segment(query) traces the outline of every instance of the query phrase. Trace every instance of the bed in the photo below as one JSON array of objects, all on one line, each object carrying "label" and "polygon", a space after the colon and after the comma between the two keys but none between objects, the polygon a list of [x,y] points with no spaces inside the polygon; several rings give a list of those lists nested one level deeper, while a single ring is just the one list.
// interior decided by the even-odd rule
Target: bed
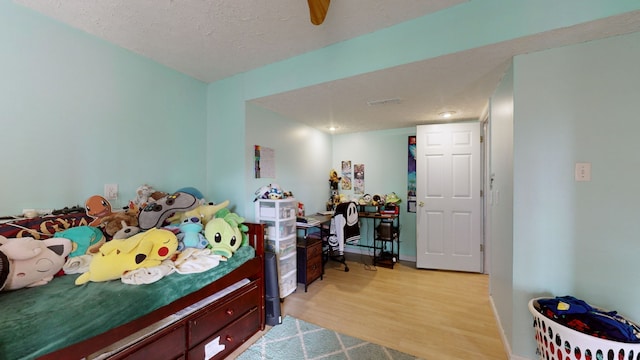
[{"label": "bed", "polygon": [[[195,274],[171,274],[154,283],[145,285],[131,285],[116,281],[89,283],[79,286],[74,285],[75,275],[58,276],[46,285],[0,293],[0,359],[222,359],[265,326],[264,291],[264,225],[248,223],[250,245],[242,246],[229,260],[206,272]],[[64,215],[53,218],[43,218],[20,224],[24,228],[20,229],[4,224],[0,226],[0,234],[7,237],[32,235],[27,229],[37,230],[36,236],[74,226],[85,225],[87,219],[80,215]]]}]

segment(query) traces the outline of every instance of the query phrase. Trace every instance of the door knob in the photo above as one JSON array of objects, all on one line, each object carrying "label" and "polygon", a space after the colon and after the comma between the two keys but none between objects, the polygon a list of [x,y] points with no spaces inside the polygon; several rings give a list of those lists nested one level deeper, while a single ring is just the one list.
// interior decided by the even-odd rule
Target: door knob
[{"label": "door knob", "polygon": [[424,207],[424,202],[422,201],[420,201],[418,205],[421,207]]}]

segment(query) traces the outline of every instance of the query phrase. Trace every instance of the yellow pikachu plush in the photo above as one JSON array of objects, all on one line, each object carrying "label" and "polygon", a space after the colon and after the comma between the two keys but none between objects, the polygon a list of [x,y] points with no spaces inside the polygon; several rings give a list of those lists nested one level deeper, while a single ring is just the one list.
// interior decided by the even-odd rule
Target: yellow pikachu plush
[{"label": "yellow pikachu plush", "polygon": [[201,205],[194,209],[184,212],[177,213],[171,217],[170,216],[167,220],[172,223],[182,223],[186,219],[190,218],[195,217],[199,219],[203,226],[205,226],[209,220],[213,219],[216,213],[220,210],[227,207],[229,204],[229,200],[226,200],[219,204],[209,205]]},{"label": "yellow pikachu plush", "polygon": [[98,282],[113,280],[118,279],[126,272],[140,268],[158,266],[164,260],[170,257],[176,252],[178,245],[178,241],[176,236],[173,232],[163,229],[152,228],[144,232],[139,233],[127,239],[115,239],[108,242],[101,246],[97,254],[94,255],[89,266],[89,271],[83,274],[76,279],[75,284],[80,285],[89,281]]}]

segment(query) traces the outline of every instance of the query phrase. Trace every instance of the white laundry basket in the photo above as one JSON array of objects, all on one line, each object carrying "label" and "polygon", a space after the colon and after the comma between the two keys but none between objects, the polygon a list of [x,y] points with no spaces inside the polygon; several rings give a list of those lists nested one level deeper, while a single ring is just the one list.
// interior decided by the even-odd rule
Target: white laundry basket
[{"label": "white laundry basket", "polygon": [[537,309],[539,309],[538,300],[543,298],[537,298],[529,301],[528,307],[530,312],[534,318],[533,324],[539,357],[542,360],[640,360],[640,343],[627,343],[614,341],[600,338],[574,330],[558,323],[540,313]]}]

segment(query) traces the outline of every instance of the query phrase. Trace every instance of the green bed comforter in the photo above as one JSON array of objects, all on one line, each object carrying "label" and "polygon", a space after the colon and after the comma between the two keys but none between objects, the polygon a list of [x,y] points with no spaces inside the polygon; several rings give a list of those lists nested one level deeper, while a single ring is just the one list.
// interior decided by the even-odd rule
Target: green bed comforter
[{"label": "green bed comforter", "polygon": [[89,338],[130,321],[170,303],[215,281],[255,256],[255,250],[249,246],[243,246],[227,261],[208,271],[201,273],[184,275],[173,273],[154,283],[145,285],[130,285],[117,281],[90,283],[79,286],[73,285],[77,275],[66,275],[55,278],[47,285],[0,293],[0,360],[32,359]]}]

